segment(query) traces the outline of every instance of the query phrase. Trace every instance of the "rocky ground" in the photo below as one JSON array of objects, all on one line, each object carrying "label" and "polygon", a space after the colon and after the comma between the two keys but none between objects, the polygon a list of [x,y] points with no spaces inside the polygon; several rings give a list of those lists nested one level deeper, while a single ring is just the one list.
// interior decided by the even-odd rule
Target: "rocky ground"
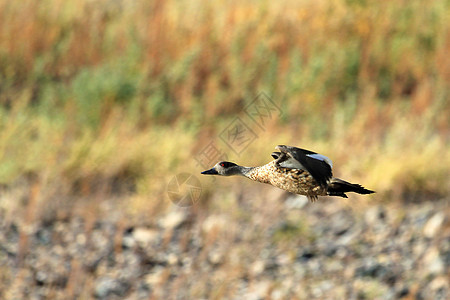
[{"label": "rocky ground", "polygon": [[82,214],[43,222],[29,228],[11,218],[0,217],[0,299],[285,299],[450,299],[449,273],[450,259],[450,208],[448,199],[405,204],[369,204],[361,206],[354,200],[329,199],[309,204],[301,197],[291,197],[260,203],[248,202],[243,194],[240,199],[211,208],[203,206],[184,208],[173,206],[165,213],[152,218],[146,223],[134,223],[113,216],[89,222]]}]

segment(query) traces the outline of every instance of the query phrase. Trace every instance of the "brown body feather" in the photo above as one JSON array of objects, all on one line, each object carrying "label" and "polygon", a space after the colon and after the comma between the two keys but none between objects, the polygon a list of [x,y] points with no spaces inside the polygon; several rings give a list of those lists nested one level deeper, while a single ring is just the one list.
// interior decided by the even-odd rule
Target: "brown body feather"
[{"label": "brown body feather", "polygon": [[293,193],[307,196],[312,201],[317,200],[317,196],[327,195],[327,190],[318,184],[311,175],[310,173],[305,170],[299,169],[293,169],[277,167],[273,161],[265,165],[253,169],[245,176],[257,182],[267,183],[284,190]]},{"label": "brown body feather", "polygon": [[275,161],[274,161],[262,166],[254,168],[245,175],[248,178],[262,183],[266,183],[287,191],[293,193],[306,196],[313,202],[317,200],[318,196],[324,196],[328,195],[333,196],[338,196],[347,198],[346,192],[355,192],[361,194],[369,194],[374,192],[364,188],[358,184],[353,184],[337,178],[332,178],[326,188],[318,184],[317,182],[308,171],[301,169],[294,169],[279,167],[277,166]]}]

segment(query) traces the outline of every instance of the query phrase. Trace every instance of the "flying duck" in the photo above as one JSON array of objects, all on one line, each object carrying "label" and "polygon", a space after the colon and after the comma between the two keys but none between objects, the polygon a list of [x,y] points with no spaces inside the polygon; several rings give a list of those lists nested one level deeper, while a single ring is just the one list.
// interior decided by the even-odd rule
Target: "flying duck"
[{"label": "flying duck", "polygon": [[270,184],[279,188],[295,194],[304,195],[312,202],[316,201],[319,196],[337,196],[347,198],[346,192],[353,192],[361,194],[370,194],[375,192],[364,188],[358,184],[353,184],[343,180],[333,177],[332,172],[332,163],[330,159],[320,154],[307,150],[295,147],[282,145],[276,147],[278,151],[271,154],[274,160],[262,166],[254,167],[248,167],[240,166],[232,162],[222,161],[218,163],[212,168],[200,173],[207,175],[219,175],[224,176],[241,175],[258,182]]}]

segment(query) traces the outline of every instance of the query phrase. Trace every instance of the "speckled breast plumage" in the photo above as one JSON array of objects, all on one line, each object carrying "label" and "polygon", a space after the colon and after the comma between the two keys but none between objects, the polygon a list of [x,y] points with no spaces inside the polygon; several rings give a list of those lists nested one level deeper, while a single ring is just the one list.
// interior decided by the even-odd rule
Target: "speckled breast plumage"
[{"label": "speckled breast plumage", "polygon": [[308,196],[311,200],[315,200],[320,195],[326,195],[327,193],[326,189],[317,184],[317,183],[308,171],[300,169],[295,169],[276,167],[275,160],[265,165],[254,169],[247,175],[250,179],[261,182],[270,184],[284,190],[297,194]]}]

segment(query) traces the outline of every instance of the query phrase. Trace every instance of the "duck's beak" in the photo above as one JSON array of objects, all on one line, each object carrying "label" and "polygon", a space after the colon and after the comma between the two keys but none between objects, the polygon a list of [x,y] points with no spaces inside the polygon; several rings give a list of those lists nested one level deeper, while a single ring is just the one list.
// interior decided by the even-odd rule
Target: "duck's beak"
[{"label": "duck's beak", "polygon": [[201,172],[201,174],[210,175],[218,175],[218,172],[214,169],[216,168],[214,168]]}]

